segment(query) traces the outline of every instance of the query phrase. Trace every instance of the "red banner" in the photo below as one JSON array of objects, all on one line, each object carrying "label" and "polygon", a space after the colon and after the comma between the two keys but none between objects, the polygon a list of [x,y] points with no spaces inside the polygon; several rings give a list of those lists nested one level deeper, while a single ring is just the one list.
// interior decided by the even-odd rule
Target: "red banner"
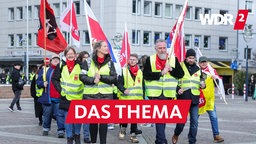
[{"label": "red banner", "polygon": [[119,122],[126,123],[185,123],[187,118],[189,109],[191,102],[190,100],[75,100],[71,102],[66,121],[66,123],[121,123]]}]

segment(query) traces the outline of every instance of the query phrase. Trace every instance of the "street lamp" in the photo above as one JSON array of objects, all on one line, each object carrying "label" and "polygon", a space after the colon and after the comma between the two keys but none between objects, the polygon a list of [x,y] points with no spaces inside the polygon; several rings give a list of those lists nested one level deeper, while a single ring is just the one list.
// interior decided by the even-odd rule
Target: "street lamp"
[{"label": "street lamp", "polygon": [[243,35],[243,37],[246,43],[246,90],[245,101],[248,101],[248,43],[252,40],[253,36],[252,30],[253,32],[252,25],[247,25],[246,23]]}]

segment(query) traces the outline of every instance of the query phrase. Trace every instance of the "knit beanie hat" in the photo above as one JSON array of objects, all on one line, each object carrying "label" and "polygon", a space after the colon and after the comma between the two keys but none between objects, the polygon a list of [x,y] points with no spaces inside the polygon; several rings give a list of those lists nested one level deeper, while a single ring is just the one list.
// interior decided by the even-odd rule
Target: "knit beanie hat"
[{"label": "knit beanie hat", "polygon": [[195,53],[194,49],[188,49],[186,52],[186,58],[190,56],[192,56],[196,57],[196,53]]}]

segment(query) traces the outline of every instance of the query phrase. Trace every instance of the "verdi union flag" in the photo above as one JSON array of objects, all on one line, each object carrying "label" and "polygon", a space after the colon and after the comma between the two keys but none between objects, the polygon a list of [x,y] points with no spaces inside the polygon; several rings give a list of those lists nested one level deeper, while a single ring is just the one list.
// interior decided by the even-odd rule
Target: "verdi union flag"
[{"label": "verdi union flag", "polygon": [[65,9],[60,18],[60,23],[61,29],[65,31],[70,32],[71,37],[71,41],[70,44],[74,45],[79,48],[80,46],[80,37],[78,31],[78,27],[76,17],[75,9],[74,5],[73,0],[69,0],[69,4],[67,8]]},{"label": "verdi union flag", "polygon": [[53,52],[57,54],[64,51],[67,46],[66,40],[64,38],[57,25],[53,10],[51,8],[47,1],[48,0],[41,0],[40,9],[40,17],[39,19],[40,23],[40,27],[38,31],[38,34],[37,45],[42,48],[49,51]]},{"label": "verdi union flag", "polygon": [[130,47],[128,39],[128,33],[127,28],[125,25],[125,29],[124,36],[122,42],[122,48],[120,52],[120,63],[121,67],[124,67],[126,63],[127,65],[128,61],[128,60],[130,56]]}]

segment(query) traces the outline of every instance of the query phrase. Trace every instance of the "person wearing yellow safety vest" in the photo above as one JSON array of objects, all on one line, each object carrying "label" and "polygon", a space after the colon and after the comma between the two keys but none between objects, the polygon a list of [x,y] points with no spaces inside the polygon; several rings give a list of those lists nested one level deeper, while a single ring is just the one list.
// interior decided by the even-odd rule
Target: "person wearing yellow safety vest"
[{"label": "person wearing yellow safety vest", "polygon": [[[59,92],[61,96],[60,95],[59,113],[64,113],[65,119],[67,118],[68,111],[70,104],[71,100],[82,100],[83,96],[83,93],[84,85],[81,80],[80,82],[79,75],[81,72],[81,65],[75,60],[76,56],[75,46],[69,46],[65,49],[64,54],[66,61],[63,60],[61,63],[56,66],[54,73],[52,77],[52,82],[57,91]],[[67,139],[67,144],[73,144],[73,140],[77,144],[81,144],[80,137],[81,124],[69,124],[65,123],[65,127]]]},{"label": "person wearing yellow safety vest", "polygon": [[[166,46],[167,44],[165,40],[163,39],[158,39],[155,44],[155,46],[156,54],[153,55],[147,58],[144,67],[143,71],[143,75],[145,82],[145,97],[147,97],[152,100],[172,100],[176,99],[176,88],[178,83],[178,79],[182,78],[184,74],[184,73],[177,58],[174,56],[170,56],[168,60],[168,55]],[[158,123],[157,125],[156,123],[156,138],[155,143],[158,144],[167,144],[167,140],[165,134],[165,130],[166,124],[162,124]]]},{"label": "person wearing yellow safety vest", "polygon": [[[143,76],[142,72],[139,68],[138,61],[138,55],[136,54],[131,54],[129,59],[127,67],[122,69],[122,75],[118,76],[117,88],[119,89],[118,94],[119,100],[143,100]],[[133,143],[139,143],[138,139],[136,137],[136,131],[140,131],[142,134],[141,130],[139,130],[137,129],[137,125],[136,123],[132,123],[130,127],[130,132],[131,136],[130,137],[130,141]],[[126,123],[121,123],[120,126],[119,139],[123,140],[124,139],[125,139],[127,125],[129,125]]]},{"label": "person wearing yellow safety vest", "polygon": [[[104,41],[100,40],[94,44],[93,49],[94,51],[92,55],[92,59],[87,61],[86,68],[81,72],[84,73],[80,75],[80,79],[82,80],[85,85],[84,90],[85,88],[84,99],[94,100],[103,99],[105,100],[108,99],[113,99],[113,89],[112,85],[116,82],[117,77],[116,76],[116,71],[114,65],[114,64],[111,60],[111,58],[109,52],[108,44]],[[91,143],[96,143],[98,130],[99,128],[100,144],[106,144],[107,142],[107,124],[99,124],[95,123],[95,124],[91,123],[93,124],[90,124],[90,129]]]},{"label": "person wearing yellow safety vest", "polygon": [[[200,88],[205,88],[205,85],[202,73],[199,67],[196,63],[196,54],[194,50],[193,49],[189,49],[186,53],[186,57],[185,61],[180,63],[185,74],[183,78],[179,80],[179,84],[177,89],[178,93],[177,98],[179,100],[191,100],[191,103],[189,111],[190,115],[190,125],[189,132],[188,136],[189,144],[195,144],[196,142],[196,138],[198,126],[198,118],[199,100]],[[173,137],[172,138],[172,144],[176,144],[178,140],[178,136],[180,135],[184,128],[185,124],[176,124],[176,128],[175,128]]]}]

